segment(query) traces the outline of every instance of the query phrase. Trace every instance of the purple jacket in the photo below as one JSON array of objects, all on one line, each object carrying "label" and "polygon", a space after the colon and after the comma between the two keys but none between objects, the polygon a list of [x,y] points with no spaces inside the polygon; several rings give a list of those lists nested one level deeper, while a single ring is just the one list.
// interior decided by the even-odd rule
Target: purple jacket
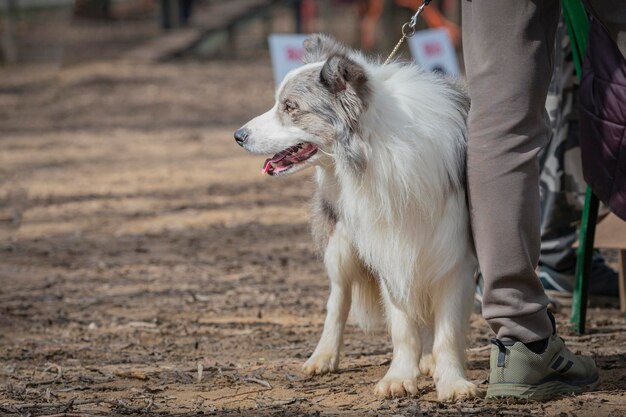
[{"label": "purple jacket", "polygon": [[603,202],[618,216],[626,221],[626,60],[601,24],[592,18],[590,28],[588,44],[584,62],[580,91],[581,110],[580,115],[581,150],[583,162],[583,171],[585,179],[597,197]]}]

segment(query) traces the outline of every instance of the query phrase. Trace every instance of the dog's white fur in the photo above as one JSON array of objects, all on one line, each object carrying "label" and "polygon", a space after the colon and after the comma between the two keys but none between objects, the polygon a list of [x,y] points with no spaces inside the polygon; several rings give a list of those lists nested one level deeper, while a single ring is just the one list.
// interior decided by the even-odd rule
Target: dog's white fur
[{"label": "dog's white fur", "polygon": [[[338,109],[344,119],[356,118],[359,125],[348,145],[319,136],[295,122],[285,121],[281,111],[281,96],[291,83],[310,82],[312,72],[322,71],[325,57],[319,62],[312,62],[290,73],[279,89],[276,105],[266,113],[250,121],[245,127],[250,134],[244,148],[252,152],[273,153],[303,141],[316,144],[320,151],[313,157],[290,171],[294,171],[308,165],[316,165],[317,199],[331,206],[336,217],[330,226],[324,251],[324,260],[331,286],[323,332],[315,351],[303,366],[308,375],[337,371],[344,327],[351,305],[355,318],[365,326],[383,316],[382,305],[393,343],[393,357],[389,370],[374,390],[380,395],[388,397],[417,393],[417,378],[422,374],[434,376],[439,401],[477,396],[477,387],[465,378],[465,342],[472,302],[476,261],[470,235],[467,205],[459,160],[464,160],[467,106],[461,106],[457,99],[463,94],[450,82],[413,66],[394,63],[385,66],[369,61],[356,52],[330,45],[331,52],[336,48],[363,70],[367,78],[367,92],[360,98],[356,87],[347,80],[345,90],[334,94],[342,102]],[[342,146],[364,161],[363,169],[355,169]],[[361,112],[351,110],[358,98],[366,101]],[[313,40],[317,45],[333,41],[319,35]]]}]

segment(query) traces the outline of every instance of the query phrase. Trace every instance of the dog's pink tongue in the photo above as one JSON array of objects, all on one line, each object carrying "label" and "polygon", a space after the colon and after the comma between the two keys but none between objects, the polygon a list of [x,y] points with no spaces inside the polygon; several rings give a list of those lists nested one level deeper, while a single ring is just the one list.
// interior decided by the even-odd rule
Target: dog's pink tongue
[{"label": "dog's pink tongue", "polygon": [[288,155],[290,150],[286,150],[280,152],[276,154],[271,158],[268,158],[265,162],[263,170],[263,174],[267,173],[272,174],[274,170],[274,168],[272,164],[277,164],[283,160]]},{"label": "dog's pink tongue", "polygon": [[271,158],[269,158],[265,161],[262,172],[264,174],[274,175],[275,173],[279,173],[287,169],[292,165],[303,161],[307,159],[311,156],[316,153],[317,149],[316,147],[310,144],[302,145],[304,144],[297,144],[276,154]]}]

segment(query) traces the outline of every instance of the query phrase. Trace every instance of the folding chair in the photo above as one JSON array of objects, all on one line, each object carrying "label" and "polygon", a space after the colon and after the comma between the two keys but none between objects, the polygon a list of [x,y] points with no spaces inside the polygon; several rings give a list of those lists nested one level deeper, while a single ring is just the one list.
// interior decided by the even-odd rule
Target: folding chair
[{"label": "folding chair", "polygon": [[[585,202],[581,222],[572,305],[571,320],[577,333],[582,334],[585,330],[589,280],[593,255],[599,200],[588,185],[586,191]],[[562,8],[567,28],[577,74],[580,80],[582,74],[582,64],[586,49],[589,30],[589,22],[587,14],[581,0],[562,0]],[[620,247],[620,297],[622,312],[626,311],[625,276],[626,250]]]}]

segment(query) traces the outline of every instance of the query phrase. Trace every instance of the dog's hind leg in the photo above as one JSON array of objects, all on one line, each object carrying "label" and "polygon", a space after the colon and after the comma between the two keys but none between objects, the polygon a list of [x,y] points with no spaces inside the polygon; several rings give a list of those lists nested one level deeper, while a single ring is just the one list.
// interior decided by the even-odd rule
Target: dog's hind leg
[{"label": "dog's hind leg", "polygon": [[469,264],[454,270],[447,280],[440,283],[433,298],[435,333],[433,348],[433,354],[435,361],[434,377],[439,401],[446,401],[476,397],[479,393],[477,386],[466,379],[465,374],[465,350],[466,338],[473,300],[472,296],[474,283],[472,277],[474,266]]},{"label": "dog's hind leg", "polygon": [[411,394],[415,396],[418,392],[417,379],[420,374],[418,364],[422,348],[419,333],[418,323],[409,317],[401,310],[394,306],[390,300],[384,285],[380,286],[386,302],[386,309],[393,345],[393,358],[389,369],[386,374],[376,385],[375,392],[380,397],[399,397]]},{"label": "dog's hind leg", "polygon": [[327,306],[327,311],[322,335],[314,352],[303,366],[303,371],[308,374],[322,374],[337,371],[339,362],[340,352],[343,342],[343,334],[351,303],[351,280],[352,276],[359,273],[361,266],[350,241],[344,231],[340,221],[335,226],[334,230],[328,241],[324,256],[324,261],[331,285]]},{"label": "dog's hind leg", "polygon": [[434,376],[435,362],[434,357],[432,352],[433,348],[434,328],[433,329],[432,317],[427,324],[423,324],[420,328],[420,335],[422,346],[422,355],[419,362],[419,369],[421,374],[427,376]]}]

